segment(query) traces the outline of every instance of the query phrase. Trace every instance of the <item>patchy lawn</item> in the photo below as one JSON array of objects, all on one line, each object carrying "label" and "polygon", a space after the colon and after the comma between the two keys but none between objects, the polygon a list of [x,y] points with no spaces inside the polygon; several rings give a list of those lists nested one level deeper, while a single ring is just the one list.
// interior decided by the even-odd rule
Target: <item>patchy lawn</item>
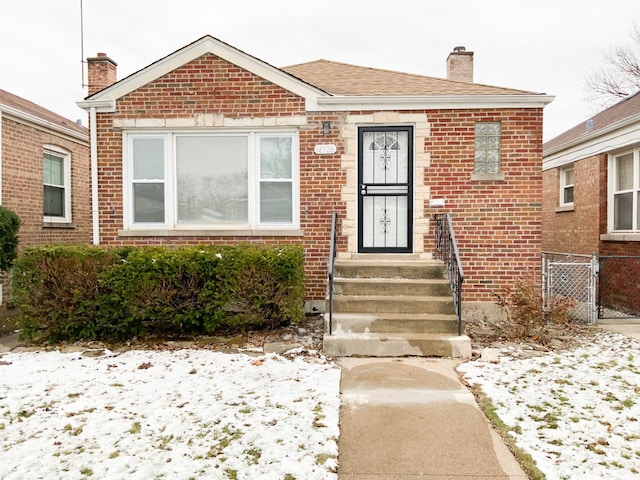
[{"label": "patchy lawn", "polygon": [[38,478],[59,479],[114,478],[143,479],[256,479],[291,480],[336,479],[340,370],[321,356],[292,356],[228,354],[206,350],[186,349],[170,351],[131,351],[115,354],[106,349],[105,356],[91,357],[76,353],[45,352],[9,353],[0,355],[0,479]]},{"label": "patchy lawn", "polygon": [[465,381],[479,388],[493,403],[497,416],[508,426],[517,446],[531,455],[548,480],[573,479],[592,479],[625,480],[640,476],[640,344],[625,336],[602,332],[592,336],[585,336],[579,345],[571,349],[526,359],[517,359],[517,352],[508,348],[502,349],[499,363],[467,362],[458,368]]}]

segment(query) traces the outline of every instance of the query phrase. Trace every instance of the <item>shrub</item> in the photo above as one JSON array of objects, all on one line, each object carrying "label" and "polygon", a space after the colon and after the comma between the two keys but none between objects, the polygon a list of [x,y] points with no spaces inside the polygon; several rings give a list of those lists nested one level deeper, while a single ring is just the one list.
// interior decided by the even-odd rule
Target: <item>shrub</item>
[{"label": "shrub", "polygon": [[217,293],[216,304],[221,305],[228,312],[228,325],[262,325],[266,327],[275,327],[284,321],[298,322],[303,317],[303,271],[302,266],[304,259],[302,247],[294,248],[290,247],[258,248],[245,246],[219,251],[220,260],[218,270],[220,288]]},{"label": "shrub", "polygon": [[551,299],[549,306],[545,309],[544,302],[540,285],[536,283],[532,275],[527,275],[517,281],[514,287],[503,289],[501,294],[495,293],[497,306],[501,307],[502,317],[500,321],[494,325],[498,333],[510,340],[520,340],[529,339],[543,343],[547,342],[548,327],[551,323],[560,324],[568,321],[570,311],[576,306],[573,299],[555,297]]},{"label": "shrub", "polygon": [[222,311],[218,306],[206,300],[212,296],[205,293],[210,289],[216,289],[215,275],[218,258],[206,249],[198,249],[191,247],[185,247],[172,250],[161,247],[146,247],[133,250],[109,274],[110,292],[108,302],[114,308],[119,307],[128,318],[128,322],[139,326],[144,333],[156,335],[212,333],[220,324]]},{"label": "shrub", "polygon": [[4,207],[0,206],[0,272],[5,272],[11,267],[17,255],[18,237],[18,232],[21,223],[19,217],[12,211]]},{"label": "shrub", "polygon": [[84,246],[53,246],[27,249],[16,262],[14,278],[16,286],[16,302],[21,311],[19,325],[23,330],[23,338],[44,341],[91,339],[123,340],[142,335],[186,335],[209,334],[222,329],[254,327],[274,327],[285,321],[296,322],[303,317],[303,252],[300,246],[277,247],[251,246],[223,247],[218,246],[169,248],[155,247],[109,249]]},{"label": "shrub", "polygon": [[16,305],[20,310],[19,326],[23,332],[23,337],[29,339],[39,338],[53,341],[100,337],[104,328],[107,315],[102,305],[101,298],[108,289],[102,279],[105,271],[117,264],[118,258],[116,251],[77,246],[46,246],[26,249],[16,261],[14,267],[13,286]]}]

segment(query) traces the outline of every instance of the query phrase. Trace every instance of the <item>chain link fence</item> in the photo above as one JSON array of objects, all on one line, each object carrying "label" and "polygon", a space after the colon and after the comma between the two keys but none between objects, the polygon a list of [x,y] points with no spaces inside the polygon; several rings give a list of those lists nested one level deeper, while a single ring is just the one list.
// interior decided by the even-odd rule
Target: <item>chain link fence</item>
[{"label": "chain link fence", "polygon": [[598,265],[596,256],[578,255],[548,252],[544,252],[542,256],[543,297],[545,307],[549,307],[554,299],[569,298],[575,300],[576,304],[569,315],[576,320],[593,325],[596,319],[596,284]]},{"label": "chain link fence", "polygon": [[596,324],[596,319],[640,318],[640,256],[602,256],[544,252],[542,258],[543,295],[545,307],[549,307],[553,298],[570,298],[576,301],[576,307],[569,313],[573,318],[591,325]]},{"label": "chain link fence", "polygon": [[640,256],[600,256],[599,261],[598,309],[598,318],[602,319],[619,318],[640,318]]}]

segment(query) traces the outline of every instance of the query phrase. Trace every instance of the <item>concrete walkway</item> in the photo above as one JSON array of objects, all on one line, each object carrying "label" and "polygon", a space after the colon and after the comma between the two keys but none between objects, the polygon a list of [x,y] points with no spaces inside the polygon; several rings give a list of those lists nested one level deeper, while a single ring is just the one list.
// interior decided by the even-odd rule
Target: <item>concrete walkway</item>
[{"label": "concrete walkway", "polygon": [[481,412],[473,396],[459,380],[454,368],[459,364],[459,360],[410,357],[392,359],[370,358],[343,358],[337,360],[342,368],[342,403],[340,416],[339,461],[339,480],[404,480],[409,479],[466,480],[493,479],[528,480],[515,459]]},{"label": "concrete walkway", "polygon": [[596,322],[596,326],[604,329],[610,331],[623,334],[640,342],[640,319],[632,319],[598,319]]}]

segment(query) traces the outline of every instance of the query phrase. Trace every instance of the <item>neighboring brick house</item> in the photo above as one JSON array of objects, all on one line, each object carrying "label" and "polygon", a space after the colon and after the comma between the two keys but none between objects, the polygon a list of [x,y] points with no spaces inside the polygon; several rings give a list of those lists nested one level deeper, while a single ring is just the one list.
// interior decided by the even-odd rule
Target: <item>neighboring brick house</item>
[{"label": "neighboring brick house", "polygon": [[608,108],[544,144],[544,209],[543,250],[548,251],[584,254],[617,254],[640,255],[640,221],[638,203],[640,192],[640,92]]},{"label": "neighboring brick house", "polygon": [[250,242],[304,244],[306,254],[307,299],[321,303],[324,299],[332,211],[340,215],[338,254],[342,259],[364,253],[376,255],[411,254],[416,258],[430,258],[434,247],[432,215],[446,211],[452,214],[466,275],[463,299],[467,302],[493,303],[493,292],[514,282],[524,271],[540,269],[542,185],[542,123],[544,106],[553,99],[547,95],[473,83],[473,53],[458,47],[448,58],[448,80],[319,60],[279,69],[207,35],[127,77],[116,82],[116,63],[104,54],[88,59],[90,95],[78,104],[89,112],[91,133],[96,139],[92,162],[97,168],[94,243],[109,245],[189,244]]},{"label": "neighboring brick house", "polygon": [[91,227],[89,151],[89,134],[88,129],[29,101],[0,89],[0,203],[15,212],[22,220],[19,237],[21,247],[53,243],[90,243],[92,238]]},{"label": "neighboring brick house", "polygon": [[[543,177],[543,251],[603,256],[640,256],[640,91],[601,112],[544,144]],[[629,281],[640,276],[640,262],[628,258],[618,270],[619,281],[607,283],[608,289],[619,293],[631,287],[628,298],[640,296],[637,281]],[[632,268],[635,264],[635,270],[621,274],[619,270]],[[635,305],[640,303],[636,298]]]}]

